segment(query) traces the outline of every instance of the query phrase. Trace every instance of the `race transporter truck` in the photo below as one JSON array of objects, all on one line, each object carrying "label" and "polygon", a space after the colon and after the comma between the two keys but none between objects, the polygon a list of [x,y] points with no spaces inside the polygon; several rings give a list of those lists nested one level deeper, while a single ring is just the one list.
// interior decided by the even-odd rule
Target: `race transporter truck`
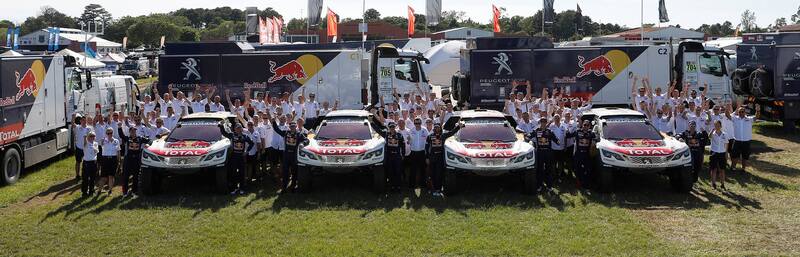
[{"label": "race transporter truck", "polygon": [[594,132],[599,136],[591,153],[597,164],[594,173],[597,177],[601,191],[607,192],[612,190],[614,177],[625,172],[666,175],[670,180],[671,185],[676,191],[687,192],[691,190],[694,182],[691,170],[691,152],[686,144],[674,138],[659,132],[647,119],[645,115],[639,112],[627,109],[609,108],[595,108],[583,114],[582,120],[591,120],[594,124]]},{"label": "race transporter truck", "polygon": [[340,110],[331,112],[324,116],[316,129],[309,134],[308,139],[309,143],[298,150],[298,179],[299,187],[304,190],[310,189],[313,174],[325,172],[336,173],[365,172],[373,174],[373,190],[380,192],[384,191],[386,187],[386,177],[384,169],[384,138],[379,135],[380,125],[373,123],[372,114],[363,110]]},{"label": "race transporter truck", "polygon": [[534,193],[536,188],[535,158],[534,147],[525,141],[523,134],[515,130],[516,124],[514,119],[497,111],[489,110],[472,110],[456,112],[445,122],[444,129],[450,131],[458,124],[463,123],[463,127],[454,135],[445,140],[445,173],[444,190],[449,193],[458,192],[459,186],[458,179],[461,174],[472,174],[480,176],[498,176],[510,173],[520,175],[525,193]]},{"label": "race transporter truck", "polygon": [[228,181],[229,171],[225,168],[228,157],[228,152],[231,142],[226,136],[232,133],[232,125],[237,117],[227,112],[218,112],[216,113],[196,113],[181,118],[176,128],[167,135],[155,140],[150,146],[143,150],[140,183],[140,188],[144,194],[152,194],[159,191],[161,179],[169,175],[185,175],[206,172],[213,172],[215,179],[216,191],[220,193],[228,193]]}]

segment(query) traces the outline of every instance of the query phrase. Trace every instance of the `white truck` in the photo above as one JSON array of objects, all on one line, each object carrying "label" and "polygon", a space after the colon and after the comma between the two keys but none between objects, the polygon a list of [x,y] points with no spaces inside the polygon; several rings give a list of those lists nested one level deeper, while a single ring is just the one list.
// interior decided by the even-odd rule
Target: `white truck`
[{"label": "white truck", "polygon": [[[123,111],[130,107],[127,99],[135,84],[130,77],[113,76],[108,79],[91,78],[91,74],[77,69],[74,58],[70,57],[46,55],[25,55],[27,56],[0,57],[0,162],[0,182],[11,184],[18,180],[23,170],[68,151],[73,144],[73,139],[70,126],[72,122],[71,117],[72,112],[94,114],[97,109],[103,110],[112,105],[116,105],[116,110]],[[113,89],[114,98],[107,98],[109,89]],[[73,103],[82,102],[87,104],[77,106]]]}]

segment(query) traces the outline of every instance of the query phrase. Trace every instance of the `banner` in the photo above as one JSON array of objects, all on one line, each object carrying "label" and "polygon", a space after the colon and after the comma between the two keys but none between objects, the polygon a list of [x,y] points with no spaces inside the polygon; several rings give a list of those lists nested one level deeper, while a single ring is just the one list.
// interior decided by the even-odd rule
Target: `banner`
[{"label": "banner", "polygon": [[544,0],[544,8],[543,12],[544,18],[545,23],[553,23],[554,21],[555,16],[554,9],[554,0]]},{"label": "banner", "polygon": [[316,25],[320,23],[320,18],[322,10],[323,4],[323,0],[308,0],[308,16],[307,18],[308,24],[312,25]]},{"label": "banner", "polygon": [[13,38],[14,36],[12,50],[17,50],[19,47],[19,41],[20,27],[16,27],[14,30],[14,33]]},{"label": "banner", "polygon": [[12,47],[12,41],[14,29],[14,27],[9,26],[8,30],[7,28],[6,39],[6,47]]},{"label": "banner", "polygon": [[165,44],[165,36],[161,36],[160,41],[160,47],[163,48]]},{"label": "banner", "polygon": [[442,7],[442,0],[427,0],[426,3],[426,20],[427,24],[431,26],[437,26],[441,19]]},{"label": "banner", "polygon": [[409,38],[413,37],[413,36],[415,32],[415,13],[414,9],[410,6],[408,6],[408,18],[407,31]]},{"label": "banner", "polygon": [[127,44],[128,38],[129,37],[125,36],[122,41],[122,48],[125,49],[127,48]]},{"label": "banner", "polygon": [[334,12],[329,8],[327,10],[327,36],[332,36],[334,37],[338,35],[338,20],[336,16],[337,14]]},{"label": "banner", "polygon": [[58,51],[60,47],[60,28],[55,28],[55,32],[54,47],[54,51]]},{"label": "banner", "polygon": [[274,17],[271,18],[271,19],[273,23],[273,40],[272,38],[273,43],[281,43],[280,36],[282,32],[283,22],[282,18]]},{"label": "banner", "polygon": [[669,18],[667,12],[665,2],[665,0],[660,0],[659,3],[659,20],[662,24],[663,23],[669,22]]},{"label": "banner", "polygon": [[87,41],[83,43],[83,47],[84,53],[87,57],[96,58],[97,54],[96,53],[92,48],[89,41]]},{"label": "banner", "polygon": [[266,26],[266,22],[263,18],[259,17],[259,43],[262,45],[267,43],[269,39],[267,25]]},{"label": "banner", "polygon": [[576,25],[576,29],[579,31],[583,31],[583,20],[582,11],[579,5],[579,3],[577,6],[575,20]]},{"label": "banner", "polygon": [[54,42],[54,32],[55,34],[54,28],[50,27],[51,28],[47,28],[48,34],[48,46],[47,50],[50,51],[54,51],[54,46],[53,48]]},{"label": "banner", "polygon": [[501,32],[500,21],[499,22],[501,13],[499,9],[494,5],[492,5],[493,13],[493,31],[496,33]]}]

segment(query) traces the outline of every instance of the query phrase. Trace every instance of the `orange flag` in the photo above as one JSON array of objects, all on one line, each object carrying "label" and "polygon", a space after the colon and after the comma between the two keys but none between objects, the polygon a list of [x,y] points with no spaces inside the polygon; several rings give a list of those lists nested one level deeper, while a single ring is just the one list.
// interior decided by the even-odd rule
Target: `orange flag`
[{"label": "orange flag", "polygon": [[415,32],[415,18],[414,9],[410,6],[408,6],[408,36],[412,38]]},{"label": "orange flag", "polygon": [[327,36],[334,36],[334,37],[338,35],[338,21],[336,17],[337,14],[334,12],[329,8],[328,7],[327,14]]},{"label": "orange flag", "polygon": [[494,5],[492,5],[493,13],[493,31],[497,33],[497,32],[501,32],[500,23],[500,16],[501,14],[500,9],[499,9]]}]

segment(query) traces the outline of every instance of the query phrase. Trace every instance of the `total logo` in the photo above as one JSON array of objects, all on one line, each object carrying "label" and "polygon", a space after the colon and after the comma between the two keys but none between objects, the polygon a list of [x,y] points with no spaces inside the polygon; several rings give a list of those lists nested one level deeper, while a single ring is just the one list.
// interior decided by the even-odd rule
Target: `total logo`
[{"label": "total logo", "polygon": [[315,152],[316,154],[325,155],[352,155],[361,154],[365,152],[365,150],[363,149],[347,148],[323,148],[319,149],[315,149],[311,152]]},{"label": "total logo", "polygon": [[203,150],[167,150],[163,152],[164,157],[165,156],[198,156],[203,155],[207,153],[207,151]]},{"label": "total logo", "polygon": [[15,76],[16,78],[15,83],[18,91],[15,96],[15,101],[19,101],[21,99],[26,96],[34,96],[38,95],[38,91],[41,86],[45,76],[45,67],[42,61],[37,60],[32,63],[31,68],[29,68],[21,75],[19,71],[15,71]]},{"label": "total logo", "polygon": [[479,158],[509,158],[515,156],[512,151],[497,151],[493,152],[478,152],[472,155],[472,157]]},{"label": "total logo", "polygon": [[310,54],[306,54],[295,59],[279,65],[275,61],[269,60],[269,72],[273,74],[268,79],[269,84],[284,80],[291,82],[296,81],[303,84],[309,79],[322,69],[323,65],[322,61],[316,56]]},{"label": "total logo", "polygon": [[580,70],[576,75],[577,79],[592,74],[596,76],[604,76],[609,79],[613,79],[631,63],[630,57],[624,52],[620,50],[611,50],[603,55],[597,56],[587,61],[586,57],[579,55],[577,56],[578,62],[577,64]]},{"label": "total logo", "polygon": [[666,148],[634,148],[630,149],[615,149],[615,151],[626,155],[633,156],[664,156],[672,154],[674,152],[670,149]]}]

